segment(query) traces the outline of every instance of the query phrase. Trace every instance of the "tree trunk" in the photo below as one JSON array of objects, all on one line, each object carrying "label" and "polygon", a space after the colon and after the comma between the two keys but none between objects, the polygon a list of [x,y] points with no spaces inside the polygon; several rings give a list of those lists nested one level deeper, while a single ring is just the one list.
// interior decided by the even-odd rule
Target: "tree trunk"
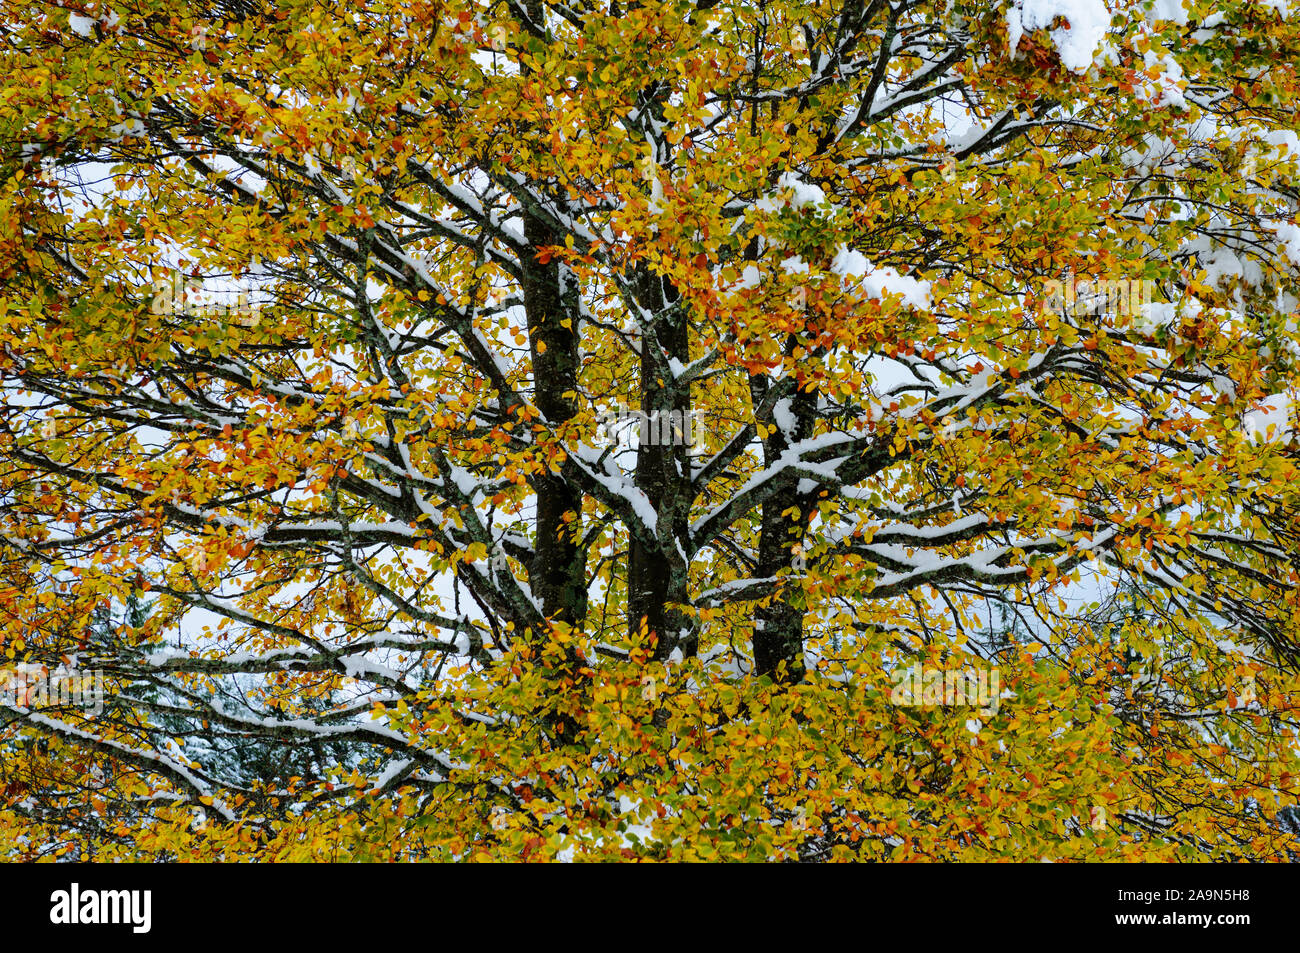
[{"label": "tree trunk", "polygon": [[[629,545],[628,586],[628,626],[634,636],[643,626],[655,636],[654,659],[665,660],[678,646],[689,656],[698,649],[693,620],[670,605],[688,602],[688,567],[679,541],[686,538],[692,495],[688,438],[691,433],[689,389],[679,388],[663,368],[670,357],[684,364],[689,361],[689,340],[686,316],[677,306],[679,296],[673,287],[659,276],[647,271],[640,274],[635,285],[640,302],[647,312],[664,315],[656,327],[642,335],[639,390],[641,420],[649,422],[638,448],[635,484],[647,495],[659,521],[654,536],[633,533]],[[681,439],[676,439],[672,422],[681,423]]]},{"label": "tree trunk", "polygon": [[[798,583],[791,579],[765,604],[756,611],[753,644],[756,676],[768,675],[781,682],[796,683],[803,679],[805,672],[803,657],[803,608],[794,601],[798,596]],[[784,489],[762,505],[757,577],[773,577],[784,571],[797,575],[801,567],[801,543],[808,526],[813,499],[798,494],[798,477],[783,475],[776,477]],[[789,414],[796,424],[789,435],[778,426],[763,439],[765,466],[771,466],[789,447],[791,442],[806,439],[814,434],[817,394],[799,391],[789,400]],[[751,378],[751,394],[757,408],[766,392],[767,377]],[[788,513],[795,506],[797,514]]]},{"label": "tree trunk", "polygon": [[[523,291],[531,344],[535,403],[553,429],[576,414],[577,373],[580,363],[577,332],[578,290],[575,280],[568,288],[561,282],[563,264],[554,259],[544,264],[534,258],[525,262]],[[533,478],[537,499],[535,554],[529,569],[529,584],[549,619],[580,627],[587,614],[587,596],[585,554],[581,546],[581,491],[556,475],[546,474]],[[525,235],[533,251],[557,242],[555,234],[543,223],[529,215],[525,221]]]}]

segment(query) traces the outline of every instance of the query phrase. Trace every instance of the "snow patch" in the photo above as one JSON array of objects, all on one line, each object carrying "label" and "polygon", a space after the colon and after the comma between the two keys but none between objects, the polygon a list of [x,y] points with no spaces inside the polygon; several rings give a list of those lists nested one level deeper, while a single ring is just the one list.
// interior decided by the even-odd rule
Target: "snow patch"
[{"label": "snow patch", "polygon": [[1284,393],[1273,394],[1243,416],[1243,429],[1247,437],[1252,443],[1269,442],[1288,442],[1295,437],[1293,406],[1294,402],[1290,396]]},{"label": "snow patch", "polygon": [[827,204],[827,198],[823,190],[814,184],[805,182],[792,172],[786,172],[779,177],[776,191],[760,199],[755,203],[755,207],[761,211],[770,213],[777,212],[787,207],[797,210],[812,206],[819,206]]},{"label": "snow patch", "polygon": [[1285,221],[1276,221],[1268,224],[1276,234],[1278,239],[1280,252],[1293,263],[1300,266],[1300,226],[1293,222]]},{"label": "snow patch", "polygon": [[888,266],[877,268],[861,253],[842,244],[831,263],[831,271],[844,278],[858,280],[869,297],[884,298],[886,294],[900,295],[906,305],[919,309],[929,309],[931,286],[929,282],[905,276]]},{"label": "snow patch", "polygon": [[1187,85],[1181,65],[1171,53],[1166,52],[1162,55],[1157,55],[1155,51],[1148,49],[1144,56],[1144,63],[1148,73],[1155,73],[1154,78],[1147,78],[1135,91],[1139,98],[1158,107],[1167,107],[1187,110],[1187,105],[1184,94]]},{"label": "snow patch", "polygon": [[1147,13],[1147,22],[1154,23],[1160,21],[1172,22],[1178,25],[1186,25],[1188,21],[1188,12],[1182,0],[1154,0],[1152,7]]},{"label": "snow patch", "polygon": [[[1084,73],[1089,69],[1109,30],[1111,15],[1103,0],[1015,0],[1006,13],[1009,54],[1014,58],[1023,33],[1043,29],[1051,29],[1051,37],[1065,66],[1075,73]],[[1065,21],[1061,26],[1053,27],[1058,17]]]}]

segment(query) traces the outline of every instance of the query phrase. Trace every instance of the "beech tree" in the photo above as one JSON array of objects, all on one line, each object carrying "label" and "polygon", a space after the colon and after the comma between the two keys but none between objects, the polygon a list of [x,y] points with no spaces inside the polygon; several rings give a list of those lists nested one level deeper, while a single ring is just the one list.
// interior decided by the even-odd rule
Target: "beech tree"
[{"label": "beech tree", "polygon": [[[1,644],[9,661],[104,672],[105,711],[0,701],[0,737],[26,768],[4,778],[0,847],[8,855],[228,858],[1285,859],[1297,842],[1275,816],[1295,796],[1297,751],[1297,470],[1290,410],[1298,354],[1297,102],[1300,31],[1287,0],[945,0],[403,0],[330,7],[294,0],[3,2],[0,105]],[[995,673],[993,698],[899,694],[910,671]],[[248,771],[230,752],[285,750],[280,770]],[[148,617],[96,626],[144,598]]]}]

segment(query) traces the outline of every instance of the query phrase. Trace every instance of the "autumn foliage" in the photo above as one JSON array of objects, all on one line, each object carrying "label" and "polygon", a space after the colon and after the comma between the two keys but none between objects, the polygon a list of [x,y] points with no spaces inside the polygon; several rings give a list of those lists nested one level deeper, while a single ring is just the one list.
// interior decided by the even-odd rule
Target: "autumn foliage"
[{"label": "autumn foliage", "polygon": [[[103,711],[0,694],[0,857],[114,859],[1288,860],[1300,847],[1275,819],[1300,788],[1300,476],[1289,408],[1298,375],[1300,11],[1275,2],[1067,0],[500,0],[0,2],[0,649],[11,672],[102,672]],[[997,693],[976,705],[897,689],[908,672],[995,671]]]}]

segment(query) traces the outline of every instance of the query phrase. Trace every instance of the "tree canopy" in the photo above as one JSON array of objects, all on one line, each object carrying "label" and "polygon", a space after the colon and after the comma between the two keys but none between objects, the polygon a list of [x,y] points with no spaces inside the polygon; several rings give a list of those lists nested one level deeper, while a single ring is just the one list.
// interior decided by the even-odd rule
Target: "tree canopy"
[{"label": "tree canopy", "polygon": [[[1290,410],[1300,354],[1299,15],[1285,0],[642,0],[484,0],[0,2],[0,646],[10,664],[103,672],[104,711],[0,699],[0,856],[204,859],[1286,859],[1297,839],[1276,815],[1294,800],[1300,771],[1299,478]],[[966,705],[942,688],[951,673],[977,673],[993,694]]]}]

